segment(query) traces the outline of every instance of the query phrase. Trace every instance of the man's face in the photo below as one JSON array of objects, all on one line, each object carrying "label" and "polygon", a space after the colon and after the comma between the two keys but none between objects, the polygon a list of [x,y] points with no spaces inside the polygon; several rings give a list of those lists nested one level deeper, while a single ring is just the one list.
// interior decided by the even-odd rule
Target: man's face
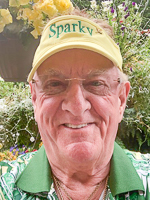
[{"label": "man's face", "polygon": [[55,54],[42,63],[34,77],[37,82],[32,85],[32,97],[34,108],[35,116],[48,157],[49,161],[53,163],[62,162],[62,164],[68,161],[82,165],[84,163],[93,162],[97,164],[106,165],[110,159],[113,151],[114,142],[116,135],[119,121],[121,121],[129,88],[129,84],[125,84],[121,85],[118,81],[119,75],[117,68],[113,66],[112,62],[106,58],[98,54],[91,51],[78,49],[74,49],[70,50],[65,50]]}]

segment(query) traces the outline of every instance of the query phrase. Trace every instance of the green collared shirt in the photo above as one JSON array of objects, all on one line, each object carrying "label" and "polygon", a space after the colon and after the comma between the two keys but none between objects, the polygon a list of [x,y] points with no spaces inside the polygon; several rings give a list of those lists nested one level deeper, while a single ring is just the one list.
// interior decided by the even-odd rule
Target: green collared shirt
[{"label": "green collared shirt", "polygon": [[[8,162],[10,161],[0,162],[0,172],[1,176],[0,181],[0,200],[35,200],[40,200],[45,199],[54,200],[58,200],[58,198],[54,188],[53,181],[51,174],[51,170],[45,151],[44,146],[42,146],[38,152],[29,153],[25,155],[18,157],[16,161]],[[109,179],[108,184],[108,189],[106,197],[107,200],[130,200],[150,200],[150,157],[148,153],[144,155],[139,153],[123,150],[115,143],[113,155],[111,161],[111,166]]]}]

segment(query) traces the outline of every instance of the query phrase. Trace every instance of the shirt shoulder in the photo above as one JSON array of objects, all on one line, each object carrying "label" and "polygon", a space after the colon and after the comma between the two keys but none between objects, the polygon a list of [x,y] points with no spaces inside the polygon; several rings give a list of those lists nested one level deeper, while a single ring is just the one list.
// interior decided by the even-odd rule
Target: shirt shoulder
[{"label": "shirt shoulder", "polygon": [[126,150],[125,151],[126,155],[128,156],[132,163],[134,167],[137,172],[143,183],[146,194],[148,195],[148,200],[150,197],[150,155],[149,153],[145,154],[139,153],[141,152],[137,152]]},{"label": "shirt shoulder", "polygon": [[9,200],[13,199],[14,195],[16,195],[16,199],[19,199],[19,196],[23,194],[22,193],[16,186],[15,183],[17,179],[21,173],[25,168],[28,164],[31,159],[36,153],[37,152],[33,152],[29,153],[19,156],[16,160],[12,161],[5,160],[5,161],[0,162],[0,199],[4,199]]},{"label": "shirt shoulder", "polygon": [[145,172],[146,174],[150,172],[150,155],[149,153],[145,154],[143,154],[139,152],[129,151],[130,150],[125,150],[126,155],[128,156],[131,161],[133,165],[136,170]]}]

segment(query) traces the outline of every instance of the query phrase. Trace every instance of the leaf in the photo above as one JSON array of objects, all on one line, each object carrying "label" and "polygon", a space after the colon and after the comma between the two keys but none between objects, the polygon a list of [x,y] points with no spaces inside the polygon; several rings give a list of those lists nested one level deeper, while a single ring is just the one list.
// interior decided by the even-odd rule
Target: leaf
[{"label": "leaf", "polygon": [[131,97],[132,95],[132,99],[134,96],[134,92],[133,90]]}]

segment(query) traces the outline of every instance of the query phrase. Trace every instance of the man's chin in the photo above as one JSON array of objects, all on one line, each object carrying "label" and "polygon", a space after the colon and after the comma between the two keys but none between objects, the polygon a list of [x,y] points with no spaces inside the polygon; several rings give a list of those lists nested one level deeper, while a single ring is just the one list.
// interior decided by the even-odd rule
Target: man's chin
[{"label": "man's chin", "polygon": [[94,144],[87,142],[78,142],[71,144],[67,146],[66,151],[68,158],[72,159],[72,161],[77,162],[89,162],[94,159],[94,158],[96,155],[96,151],[94,147]]}]

